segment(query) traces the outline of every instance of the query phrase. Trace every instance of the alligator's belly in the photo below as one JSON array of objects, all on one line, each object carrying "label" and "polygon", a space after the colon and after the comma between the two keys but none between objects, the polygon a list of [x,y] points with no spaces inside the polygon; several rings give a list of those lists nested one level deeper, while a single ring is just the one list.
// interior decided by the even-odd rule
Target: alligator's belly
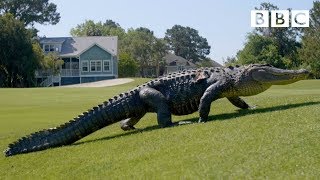
[{"label": "alligator's belly", "polygon": [[191,86],[188,84],[180,84],[169,88],[169,90],[166,90],[164,94],[168,101],[171,113],[175,115],[185,115],[193,113],[197,111],[199,106],[200,100],[202,96],[203,92],[202,87],[201,85],[195,85]]},{"label": "alligator's belly", "polygon": [[185,115],[193,113],[197,111],[199,106],[199,99],[195,98],[191,99],[190,99],[186,102],[173,102],[170,107],[171,113],[175,115]]}]

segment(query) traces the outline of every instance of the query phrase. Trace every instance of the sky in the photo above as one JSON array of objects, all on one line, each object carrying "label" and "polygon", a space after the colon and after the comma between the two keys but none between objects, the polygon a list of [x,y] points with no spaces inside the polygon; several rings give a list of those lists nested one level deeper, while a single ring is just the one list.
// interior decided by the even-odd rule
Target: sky
[{"label": "sky", "polygon": [[[246,35],[254,29],[250,27],[250,11],[259,6],[263,2],[267,2],[262,0],[249,1],[239,0],[177,0],[160,0],[156,1],[148,0],[115,0],[111,1],[101,0],[91,0],[87,1],[81,0],[48,0],[57,5],[57,11],[61,16],[60,22],[55,25],[43,25],[35,24],[40,36],[53,37],[61,37],[70,36],[70,30],[80,24],[85,22],[85,20],[103,21],[110,19],[120,24],[122,28],[126,29],[131,28],[146,27],[153,31],[156,37],[163,38],[167,29],[169,29],[176,25],[188,26],[199,31],[199,35],[206,38],[211,48],[211,52],[209,57],[222,64],[224,59],[236,55],[237,51],[242,49],[246,39]],[[278,6],[282,10],[290,8],[297,10],[308,10],[312,8],[313,4],[313,0],[284,0],[282,1],[272,0],[266,1]]]}]

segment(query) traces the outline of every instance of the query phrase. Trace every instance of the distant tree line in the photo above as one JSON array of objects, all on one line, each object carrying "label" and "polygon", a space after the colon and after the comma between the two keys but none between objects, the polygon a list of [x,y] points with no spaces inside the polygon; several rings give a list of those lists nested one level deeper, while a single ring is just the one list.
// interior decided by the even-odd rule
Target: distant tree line
[{"label": "distant tree line", "polygon": [[[239,51],[235,57],[227,57],[225,64],[227,65],[238,64],[263,63],[267,63],[276,67],[292,69],[301,68],[306,68],[312,71],[316,78],[320,78],[320,1],[313,1],[313,7],[310,12],[310,27],[306,28],[294,28],[290,27],[286,28],[274,28],[270,27],[262,28],[256,28],[247,35],[246,42],[243,49]],[[263,3],[255,9],[266,10],[278,10],[278,7],[269,3]]]}]

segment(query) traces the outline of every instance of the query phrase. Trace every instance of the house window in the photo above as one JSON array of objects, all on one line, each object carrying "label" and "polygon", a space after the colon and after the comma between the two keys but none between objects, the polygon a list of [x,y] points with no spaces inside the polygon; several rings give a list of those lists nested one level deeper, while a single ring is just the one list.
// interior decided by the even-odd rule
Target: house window
[{"label": "house window", "polygon": [[102,61],[100,60],[94,60],[90,61],[90,71],[93,72],[101,72],[102,70]]},{"label": "house window", "polygon": [[89,70],[89,65],[88,61],[82,61],[82,72],[88,72]]},{"label": "house window", "polygon": [[103,63],[103,71],[106,72],[110,71],[111,70],[110,65],[110,60],[104,60]]},{"label": "house window", "polygon": [[44,51],[47,52],[51,52],[55,51],[55,46],[51,44],[48,44],[44,45]]}]

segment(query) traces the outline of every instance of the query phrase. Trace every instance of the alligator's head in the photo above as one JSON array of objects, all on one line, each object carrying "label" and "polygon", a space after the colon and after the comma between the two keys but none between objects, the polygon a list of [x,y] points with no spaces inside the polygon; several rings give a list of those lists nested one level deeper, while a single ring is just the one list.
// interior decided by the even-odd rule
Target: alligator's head
[{"label": "alligator's head", "polygon": [[263,65],[254,64],[247,67],[248,69],[249,74],[252,78],[254,80],[259,82],[263,84],[274,85],[284,85],[289,84],[302,80],[306,79],[310,76],[310,72],[304,69],[296,70],[287,70],[276,68],[268,64],[264,65]]},{"label": "alligator's head", "polygon": [[306,79],[310,76],[310,72],[306,70],[302,69],[298,70],[287,70],[276,68],[270,65],[266,64],[263,65],[259,64],[253,64],[244,67],[245,69],[243,72],[242,76],[240,76],[244,79],[240,79],[239,85],[239,89],[242,93],[244,95],[252,95],[260,93],[268,89],[270,86],[275,85],[284,85],[296,82],[300,80]]}]

